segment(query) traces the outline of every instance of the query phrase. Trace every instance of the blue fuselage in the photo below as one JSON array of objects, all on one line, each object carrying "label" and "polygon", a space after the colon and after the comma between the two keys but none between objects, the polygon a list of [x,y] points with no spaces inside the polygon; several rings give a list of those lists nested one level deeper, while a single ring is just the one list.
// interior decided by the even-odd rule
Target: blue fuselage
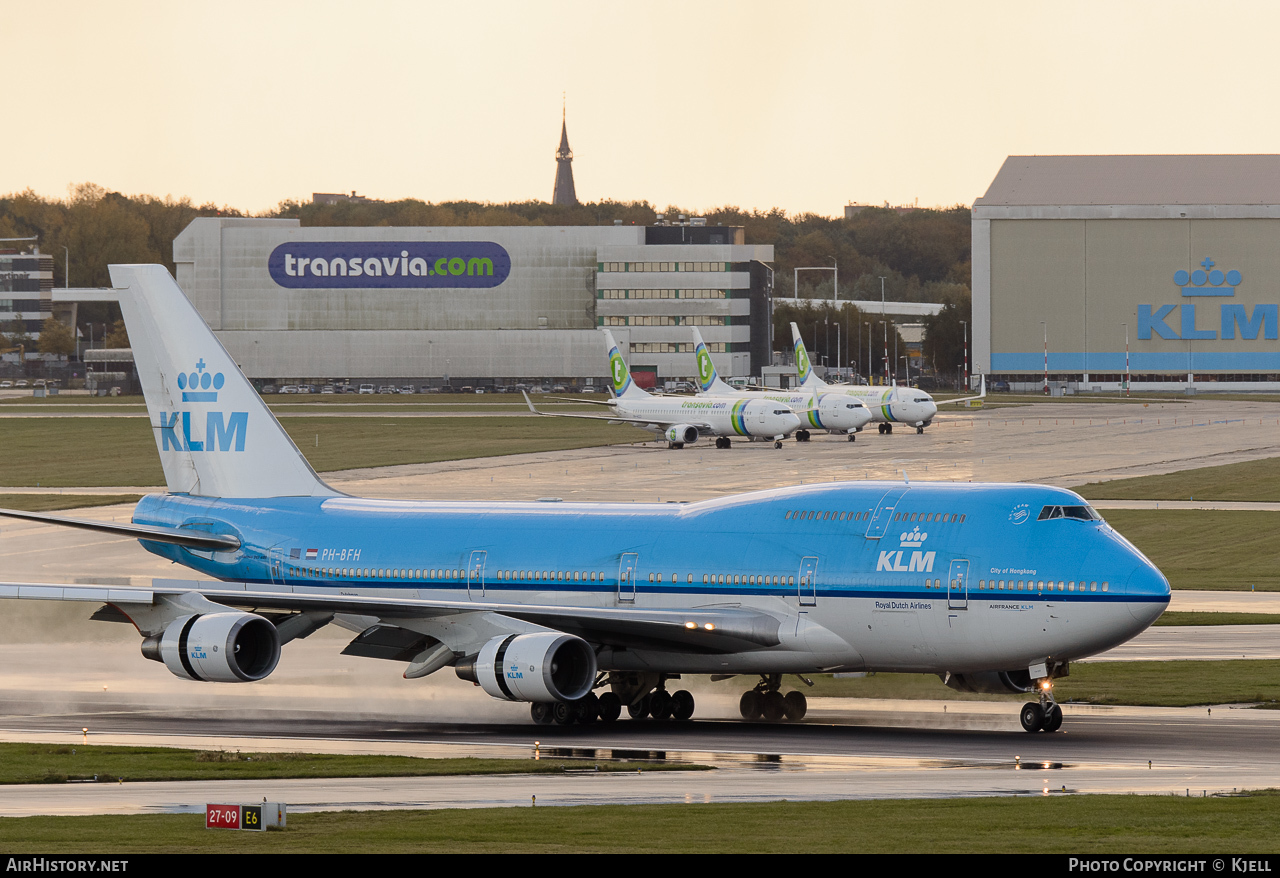
[{"label": "blue fuselage", "polygon": [[776,615],[789,635],[778,647],[726,657],[646,655],[642,649],[601,657],[601,668],[653,668],[698,672],[811,671],[837,667],[891,670],[959,671],[1015,668],[1043,659],[1072,660],[1112,647],[1146,628],[1169,604],[1168,581],[1140,552],[1101,520],[1050,514],[1051,508],[1087,509],[1087,503],[1070,491],[1042,486],[847,482],[780,489],[694,503],[410,502],[336,498],[285,498],[243,501],[166,495],[144,497],[134,513],[135,523],[203,529],[238,536],[243,546],[235,552],[213,553],[143,542],[149,550],[216,578],[287,589],[444,600],[647,608],[743,606]]}]

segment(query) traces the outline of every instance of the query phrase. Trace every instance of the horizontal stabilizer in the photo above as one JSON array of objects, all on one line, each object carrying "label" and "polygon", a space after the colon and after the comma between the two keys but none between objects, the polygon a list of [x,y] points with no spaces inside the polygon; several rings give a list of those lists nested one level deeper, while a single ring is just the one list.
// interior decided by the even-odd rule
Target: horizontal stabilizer
[{"label": "horizontal stabilizer", "polygon": [[108,533],[119,536],[170,544],[210,551],[230,551],[240,548],[241,541],[233,536],[216,534],[189,529],[133,524],[121,524],[68,518],[40,513],[4,509],[0,509],[0,516]]}]

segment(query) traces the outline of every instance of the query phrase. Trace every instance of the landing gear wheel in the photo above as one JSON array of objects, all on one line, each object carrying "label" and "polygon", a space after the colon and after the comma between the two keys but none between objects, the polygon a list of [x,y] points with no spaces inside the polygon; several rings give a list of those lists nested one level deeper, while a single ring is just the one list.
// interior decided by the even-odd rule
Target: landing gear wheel
[{"label": "landing gear wheel", "polygon": [[671,718],[672,714],[672,695],[664,690],[659,689],[653,692],[650,697],[650,703],[649,708],[651,716],[655,719],[664,720]]},{"label": "landing gear wheel", "polygon": [[878,432],[882,435],[886,433],[887,424],[881,422],[878,426]]},{"label": "landing gear wheel", "polygon": [[848,436],[848,441],[852,443],[853,442],[855,442],[856,436],[857,435],[853,433],[849,433]]},{"label": "landing gear wheel", "polygon": [[893,430],[893,425],[890,423],[885,423],[885,432],[888,434],[892,434]]},{"label": "landing gear wheel", "polygon": [[774,445],[775,449],[779,449],[783,448],[781,440],[775,440]]},{"label": "landing gear wheel", "polygon": [[784,698],[780,692],[775,690],[765,693],[763,700],[763,715],[766,722],[779,722],[785,715],[785,702]]},{"label": "landing gear wheel", "polygon": [[804,718],[807,711],[807,700],[803,692],[793,691],[787,693],[783,698],[783,707],[785,718],[790,721],[798,721]]},{"label": "landing gear wheel", "polygon": [[531,716],[536,725],[548,725],[553,722],[552,707],[551,703],[541,702],[535,702],[531,704]]},{"label": "landing gear wheel", "polygon": [[1020,721],[1025,731],[1030,732],[1037,732],[1043,727],[1045,720],[1044,712],[1039,704],[1034,702],[1027,702],[1022,708],[1020,714]]},{"label": "landing gear wheel", "polygon": [[621,713],[622,707],[621,699],[613,692],[607,692],[599,697],[599,717],[602,722],[609,723],[615,722],[619,717]]},{"label": "landing gear wheel", "polygon": [[627,710],[630,718],[637,720],[643,719],[649,715],[650,703],[650,695],[647,694],[638,701],[627,705]]},{"label": "landing gear wheel", "polygon": [[716,449],[726,449],[731,448],[731,440],[726,437],[718,437],[716,440]]},{"label": "landing gear wheel", "polygon": [[810,436],[809,431],[805,430],[801,430],[796,432],[795,437],[798,442],[807,442],[810,440]]},{"label": "landing gear wheel", "polygon": [[920,426],[916,428],[917,435],[918,434],[923,434],[924,432],[924,426]]},{"label": "landing gear wheel", "polygon": [[695,707],[695,703],[694,698],[691,693],[686,690],[679,690],[672,695],[671,704],[671,709],[672,717],[678,721],[687,721],[692,717]]},{"label": "landing gear wheel", "polygon": [[555,723],[559,725],[568,725],[573,723],[577,718],[577,711],[573,703],[562,701],[558,701],[553,703],[551,711]]},{"label": "landing gear wheel", "polygon": [[593,693],[589,693],[574,703],[577,713],[578,722],[585,724],[591,724],[596,722],[600,715],[600,698]]},{"label": "landing gear wheel", "polygon": [[1059,730],[1063,721],[1063,713],[1061,707],[1054,703],[1046,712],[1042,727],[1042,730],[1049,733],[1055,732]]},{"label": "landing gear wheel", "polygon": [[750,721],[756,720],[761,717],[763,710],[763,700],[762,693],[756,690],[749,690],[743,693],[740,700],[740,712],[743,719]]}]

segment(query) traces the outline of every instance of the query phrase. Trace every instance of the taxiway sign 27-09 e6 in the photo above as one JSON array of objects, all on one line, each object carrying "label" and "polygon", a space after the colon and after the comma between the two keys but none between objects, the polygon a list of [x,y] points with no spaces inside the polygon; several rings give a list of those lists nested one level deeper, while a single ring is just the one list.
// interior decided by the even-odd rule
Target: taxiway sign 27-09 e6
[{"label": "taxiway sign 27-09 e6", "polygon": [[322,483],[162,266],[112,266],[169,491],[140,500],[130,525],[113,525],[18,511],[4,514],[137,537],[145,548],[211,579],[155,580],[151,588],[35,583],[0,583],[0,597],[96,602],[95,618],[132,622],[142,635],[142,653],[185,679],[235,683],[262,680],[278,666],[282,645],[333,622],[357,633],[345,653],[400,661],[411,679],[449,667],[497,698],[529,702],[536,722],[612,721],[627,707],[632,716],[689,718],[695,706],[688,690],[668,691],[671,682],[687,674],[758,676],[741,698],[743,716],[799,719],[806,710],[801,692],[781,692],[782,675],[864,670],[934,672],[959,689],[1039,692],[1022,710],[1024,728],[1055,730],[1063,719],[1049,685],[1072,661],[1111,648],[1150,626],[1169,603],[1168,583],[1158,570],[1070,490],[1028,485],[841,483],[778,489],[687,504],[372,501],[342,495]]}]

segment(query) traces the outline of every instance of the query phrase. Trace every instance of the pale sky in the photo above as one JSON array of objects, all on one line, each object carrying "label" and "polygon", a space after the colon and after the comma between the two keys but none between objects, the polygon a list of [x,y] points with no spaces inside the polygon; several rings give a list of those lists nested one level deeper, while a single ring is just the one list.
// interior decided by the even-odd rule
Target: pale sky
[{"label": "pale sky", "polygon": [[183,196],[255,212],[320,191],[356,191],[380,199],[511,201],[551,198],[564,94],[579,199],[639,200],[703,211],[722,205],[839,215],[845,203],[972,204],[1010,154],[1280,153],[1275,41],[1280,33],[1280,4],[1265,2],[1056,2],[649,0],[279,2],[231,0],[201,3],[80,0],[1,1],[8,111],[0,135],[0,194],[30,189],[49,197],[65,198],[69,184],[89,181],[122,193]]}]

